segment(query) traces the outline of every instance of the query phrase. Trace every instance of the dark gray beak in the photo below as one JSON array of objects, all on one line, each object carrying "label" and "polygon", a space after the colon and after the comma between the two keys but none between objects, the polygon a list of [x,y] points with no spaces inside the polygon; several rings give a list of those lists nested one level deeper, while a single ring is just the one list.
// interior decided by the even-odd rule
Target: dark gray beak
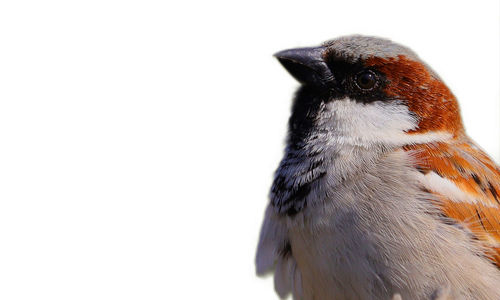
[{"label": "dark gray beak", "polygon": [[307,84],[321,86],[326,86],[334,81],[334,76],[323,59],[324,47],[313,47],[309,48],[299,48],[280,51],[274,55],[285,68],[295,79],[304,84]]}]

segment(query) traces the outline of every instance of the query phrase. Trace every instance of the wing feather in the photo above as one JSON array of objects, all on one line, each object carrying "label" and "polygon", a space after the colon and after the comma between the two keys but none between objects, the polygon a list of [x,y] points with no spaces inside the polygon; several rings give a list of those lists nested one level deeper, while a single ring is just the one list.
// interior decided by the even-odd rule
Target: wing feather
[{"label": "wing feather", "polygon": [[287,229],[284,223],[274,213],[273,208],[269,205],[267,208],[262,227],[256,257],[256,267],[258,275],[263,275],[274,271],[274,282],[275,290],[281,298],[286,298],[291,292],[293,299],[310,299],[310,297],[303,297],[302,282],[301,274],[291,251],[288,239]]},{"label": "wing feather", "polygon": [[408,146],[404,149],[412,152],[416,158],[417,168],[420,172],[420,180],[426,190],[436,195],[437,203],[444,215],[458,222],[470,230],[484,245],[493,260],[500,268],[500,169],[490,157],[470,140],[463,140],[457,140],[452,143],[442,143],[424,144]]}]

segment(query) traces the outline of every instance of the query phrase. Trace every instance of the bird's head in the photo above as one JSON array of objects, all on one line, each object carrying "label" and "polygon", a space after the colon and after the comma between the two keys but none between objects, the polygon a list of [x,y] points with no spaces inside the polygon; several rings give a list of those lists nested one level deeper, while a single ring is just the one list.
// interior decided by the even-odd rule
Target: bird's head
[{"label": "bird's head", "polygon": [[362,36],[348,36],[329,41],[318,47],[292,49],[279,52],[275,56],[291,75],[301,83],[301,87],[297,93],[290,120],[290,143],[305,143],[317,131],[325,132],[338,141],[365,146],[375,144],[405,145],[437,141],[459,136],[463,134],[463,128],[457,101],[449,89],[438,76],[409,49],[385,39]]}]

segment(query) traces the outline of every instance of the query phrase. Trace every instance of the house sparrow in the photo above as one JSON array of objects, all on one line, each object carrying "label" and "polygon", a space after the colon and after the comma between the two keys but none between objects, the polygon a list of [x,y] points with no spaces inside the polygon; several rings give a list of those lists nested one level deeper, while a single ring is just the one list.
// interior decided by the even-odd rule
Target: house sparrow
[{"label": "house sparrow", "polygon": [[257,251],[256,265],[258,274],[274,271],[275,289],[281,298],[291,293],[294,299],[500,299],[500,168],[466,135],[456,99],[437,74],[409,49],[385,39],[362,36],[346,36],[327,42],[319,47],[285,50],[275,55],[288,72],[301,83],[293,103],[285,152],[274,178]]}]

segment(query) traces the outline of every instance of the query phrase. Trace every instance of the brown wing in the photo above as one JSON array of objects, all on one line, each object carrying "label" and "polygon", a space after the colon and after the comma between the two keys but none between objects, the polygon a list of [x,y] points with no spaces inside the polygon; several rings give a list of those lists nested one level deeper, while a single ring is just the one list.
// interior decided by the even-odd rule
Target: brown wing
[{"label": "brown wing", "polygon": [[406,147],[406,150],[413,150],[417,160],[417,167],[422,174],[421,179],[426,189],[436,195],[439,200],[438,204],[445,215],[460,222],[472,231],[476,236],[487,248],[492,250],[490,254],[495,263],[500,267],[500,168],[482,150],[469,140],[456,141],[452,143],[444,143],[424,144]]}]

